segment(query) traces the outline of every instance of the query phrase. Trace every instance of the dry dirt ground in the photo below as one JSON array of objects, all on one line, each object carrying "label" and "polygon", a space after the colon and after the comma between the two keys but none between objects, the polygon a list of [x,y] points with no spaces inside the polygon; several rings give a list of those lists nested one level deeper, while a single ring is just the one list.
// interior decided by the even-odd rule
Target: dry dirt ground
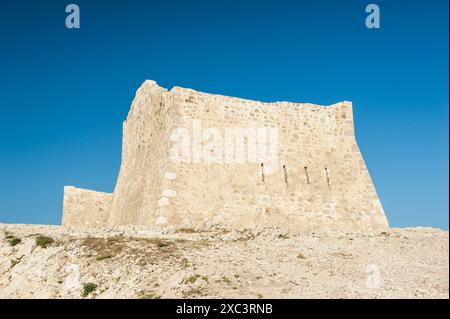
[{"label": "dry dirt ground", "polygon": [[230,230],[225,228],[185,229],[170,231],[132,227],[125,227],[108,230],[84,229],[53,226],[0,224],[0,298],[449,298],[449,236],[447,231],[428,228],[394,228],[387,232],[372,235],[350,234],[288,234],[279,229],[267,228],[247,230]]}]

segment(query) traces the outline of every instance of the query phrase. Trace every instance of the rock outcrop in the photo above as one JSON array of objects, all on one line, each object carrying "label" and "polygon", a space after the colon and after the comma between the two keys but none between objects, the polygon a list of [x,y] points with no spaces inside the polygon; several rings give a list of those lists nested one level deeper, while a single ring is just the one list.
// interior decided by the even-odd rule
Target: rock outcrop
[{"label": "rock outcrop", "polygon": [[287,234],[285,230],[273,228],[260,228],[252,230],[228,228],[181,229],[172,233],[147,227],[125,226],[108,229],[29,225],[0,225],[0,298],[444,298],[449,299],[449,243],[448,231],[426,228],[392,229],[388,231],[371,235],[330,233],[326,234]]}]

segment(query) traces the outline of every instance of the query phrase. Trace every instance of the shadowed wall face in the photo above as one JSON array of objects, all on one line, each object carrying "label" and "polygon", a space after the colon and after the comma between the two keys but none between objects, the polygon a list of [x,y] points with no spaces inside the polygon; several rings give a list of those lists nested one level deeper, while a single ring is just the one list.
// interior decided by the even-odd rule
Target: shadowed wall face
[{"label": "shadowed wall face", "polygon": [[[154,81],[146,81],[137,92],[123,129],[122,163],[107,224],[111,226],[126,224],[190,227],[214,223],[248,227],[256,224],[278,226],[298,230],[380,231],[388,227],[387,220],[354,136],[352,107],[350,102],[342,102],[327,107],[303,103],[266,103],[198,92],[193,90],[176,87],[169,91],[159,87]],[[64,214],[70,214],[71,206],[66,204]]]}]

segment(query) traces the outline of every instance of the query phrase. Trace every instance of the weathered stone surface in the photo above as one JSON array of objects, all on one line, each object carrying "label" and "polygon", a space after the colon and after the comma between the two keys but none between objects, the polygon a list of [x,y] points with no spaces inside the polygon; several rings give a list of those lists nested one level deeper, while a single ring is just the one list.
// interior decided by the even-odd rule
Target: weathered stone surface
[{"label": "weathered stone surface", "polygon": [[[189,89],[175,87],[169,91],[160,87],[153,81],[145,81],[138,90],[123,128],[122,162],[114,195],[105,196],[104,200],[81,202],[69,194],[65,195],[64,215],[79,216],[78,220],[64,216],[63,223],[67,225],[75,224],[111,226],[131,224],[153,226],[190,227],[207,223],[226,224],[241,227],[256,225],[278,226],[295,230],[346,231],[372,232],[388,229],[388,223],[370,176],[355,140],[351,102],[342,102],[329,106],[285,102],[265,103],[237,98],[199,92]],[[240,128],[259,135],[259,128],[277,129],[277,166],[250,156],[242,163],[236,157],[227,162],[226,145],[221,146],[222,157],[216,155],[217,149],[210,150],[211,142],[207,137],[219,132],[225,140],[228,131]],[[189,161],[179,163],[173,160],[174,128],[189,133],[190,138]],[[87,208],[94,211],[107,208],[112,197],[112,205],[107,218],[91,219]],[[247,147],[255,137],[249,132],[242,147]],[[196,147],[203,149],[199,157],[196,151]],[[196,144],[195,139],[198,134],[201,141]]]},{"label": "weathered stone surface", "polygon": [[63,212],[62,225],[67,226],[71,225],[74,226],[89,226],[100,227],[105,226],[108,220],[111,209],[113,194],[98,192],[90,190],[77,188],[72,186],[66,186],[64,189],[64,197]]},{"label": "weathered stone surface", "polygon": [[[26,225],[0,224],[0,298],[82,298],[83,283],[94,283],[98,288],[86,298],[444,298],[449,299],[449,240],[448,231],[426,228],[393,228],[377,234],[326,233],[287,234],[284,229],[268,228],[239,231],[234,228],[224,229],[211,228],[170,232],[145,226],[123,226],[107,229],[37,225]],[[44,235],[54,239],[54,243],[44,248],[35,245],[37,235]],[[5,236],[13,236],[22,240],[19,244],[12,246]]]}]

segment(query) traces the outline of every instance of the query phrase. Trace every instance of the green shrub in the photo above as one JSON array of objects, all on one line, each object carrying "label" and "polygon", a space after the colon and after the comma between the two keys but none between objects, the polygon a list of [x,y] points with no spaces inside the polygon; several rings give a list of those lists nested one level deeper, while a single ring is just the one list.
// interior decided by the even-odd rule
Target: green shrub
[{"label": "green shrub", "polygon": [[83,283],[83,290],[82,297],[86,297],[90,294],[96,290],[97,286],[97,285],[91,282],[87,283]]},{"label": "green shrub", "polygon": [[21,243],[21,239],[11,235],[6,237],[8,238],[7,239],[10,245],[11,246],[15,246],[20,243]]},{"label": "green shrub", "polygon": [[36,237],[36,245],[42,247],[42,248],[46,248],[52,244],[55,241],[50,237],[40,235]]}]

